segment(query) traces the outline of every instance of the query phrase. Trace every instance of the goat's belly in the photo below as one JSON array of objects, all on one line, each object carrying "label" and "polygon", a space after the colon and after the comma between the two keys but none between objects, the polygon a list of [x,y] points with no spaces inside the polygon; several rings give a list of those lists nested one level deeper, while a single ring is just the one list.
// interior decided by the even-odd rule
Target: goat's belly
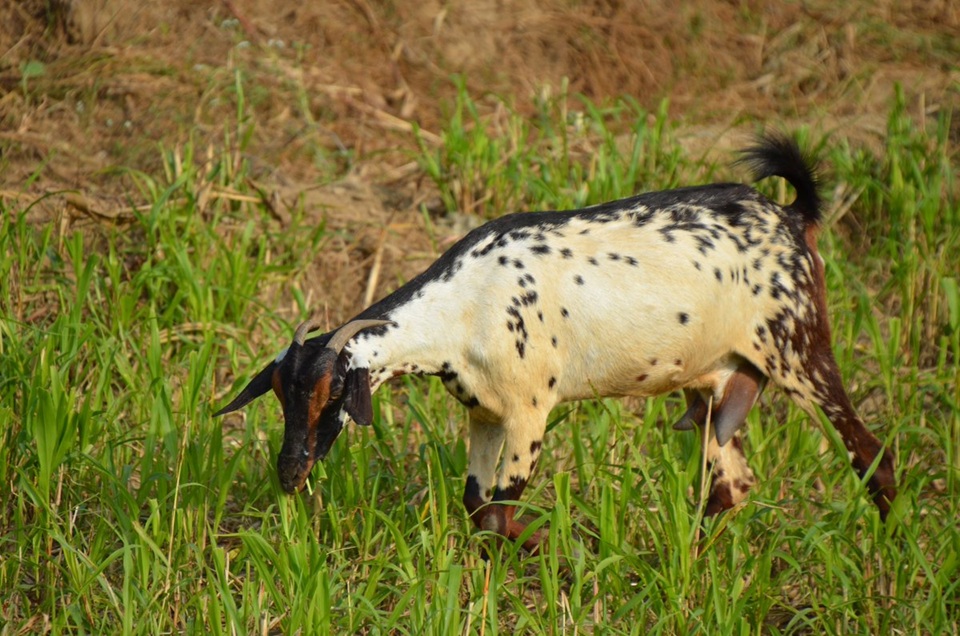
[{"label": "goat's belly", "polygon": [[591,352],[580,360],[568,365],[560,385],[560,396],[563,401],[597,397],[642,396],[657,395],[684,387],[704,387],[712,385],[711,374],[724,366],[721,352],[703,350],[699,356],[688,349],[670,348],[649,350],[639,355],[631,355],[628,351],[608,352],[608,356],[602,356],[602,352]]},{"label": "goat's belly", "polygon": [[618,359],[615,355],[610,357],[607,364],[590,363],[581,367],[574,365],[567,367],[570,372],[561,379],[559,402],[600,397],[620,397],[627,396],[648,397],[662,394],[685,388],[702,389],[716,391],[722,388],[730,376],[744,361],[738,354],[716,350],[703,350],[701,355],[691,355],[689,351],[661,350],[658,355],[639,359]]}]

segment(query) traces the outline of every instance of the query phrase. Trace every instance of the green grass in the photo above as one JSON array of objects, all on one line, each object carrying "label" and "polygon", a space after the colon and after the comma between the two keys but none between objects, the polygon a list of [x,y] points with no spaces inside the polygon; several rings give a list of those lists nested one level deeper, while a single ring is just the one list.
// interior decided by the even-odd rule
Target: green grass
[{"label": "green grass", "polygon": [[[406,379],[378,391],[373,427],[348,429],[313,475],[309,495],[282,495],[273,470],[283,427],[275,399],[261,399],[241,416],[212,420],[211,412],[289,341],[291,323],[308,312],[299,289],[308,255],[323,251],[327,233],[300,213],[282,230],[259,205],[203,194],[210,183],[247,193],[243,159],[229,152],[200,168],[191,146],[165,155],[161,174],[129,174],[133,199],[150,202],[128,227],[66,234],[25,221],[30,207],[3,201],[0,218],[0,633],[381,633],[838,634],[861,633],[956,634],[960,613],[960,343],[960,199],[946,113],[925,130],[909,119],[900,99],[892,110],[882,156],[849,147],[839,133],[817,145],[853,203],[822,237],[837,354],[849,389],[872,428],[897,451],[901,493],[889,524],[881,523],[833,434],[823,455],[819,430],[775,390],[749,415],[746,450],[760,482],[746,504],[709,524],[704,555],[695,559],[700,458],[697,438],[669,429],[682,408],[676,395],[648,400],[635,411],[617,400],[564,405],[555,410],[537,474],[524,499],[533,526],[549,529],[543,554],[529,558],[473,529],[460,503],[465,471],[464,413],[435,379]],[[519,209],[564,208],[708,178],[739,178],[733,171],[681,154],[664,110],[651,116],[627,102],[566,112],[562,100],[541,104],[538,117],[508,115],[492,125],[463,91],[451,114],[441,151],[422,149],[419,159],[449,207],[492,217]],[[272,309],[293,300],[301,313],[291,318]],[[234,139],[250,139],[241,109]]]}]

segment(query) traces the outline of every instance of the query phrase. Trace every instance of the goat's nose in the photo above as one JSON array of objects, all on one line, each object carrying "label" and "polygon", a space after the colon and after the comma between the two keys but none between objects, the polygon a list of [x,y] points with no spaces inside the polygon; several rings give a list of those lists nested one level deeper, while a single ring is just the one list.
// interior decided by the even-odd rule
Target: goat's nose
[{"label": "goat's nose", "polygon": [[277,471],[278,469],[278,479],[282,489],[289,494],[295,494],[299,489],[303,482],[304,472],[302,464],[299,458],[281,455],[278,458]]}]

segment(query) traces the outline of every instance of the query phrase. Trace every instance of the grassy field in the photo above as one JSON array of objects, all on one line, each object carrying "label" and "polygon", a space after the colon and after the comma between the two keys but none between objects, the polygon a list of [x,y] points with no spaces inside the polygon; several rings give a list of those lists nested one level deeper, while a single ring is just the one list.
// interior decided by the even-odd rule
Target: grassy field
[{"label": "grassy field", "polygon": [[[474,530],[460,503],[466,465],[463,410],[434,379],[403,379],[375,395],[375,425],[346,431],[301,497],[280,491],[273,469],[282,434],[279,405],[269,396],[238,415],[215,421],[210,414],[290,341],[292,325],[311,312],[301,288],[309,260],[322,253],[332,234],[301,211],[282,227],[251,192],[241,151],[200,160],[191,145],[162,150],[164,171],[128,174],[136,200],[148,201],[127,224],[64,232],[60,224],[29,224],[30,201],[3,199],[0,219],[0,633],[258,634],[366,633],[957,634],[960,617],[960,187],[948,113],[922,123],[909,119],[901,100],[892,107],[880,155],[847,144],[841,132],[822,138],[800,130],[800,138],[826,162],[829,223],[820,243],[826,263],[836,352],[850,393],[869,426],[898,453],[899,497],[889,523],[882,524],[832,431],[825,435],[782,395],[771,390],[747,420],[746,452],[760,482],[744,505],[707,524],[704,554],[695,559],[701,458],[697,436],[669,429],[682,410],[678,395],[633,402],[603,401],[560,406],[554,413],[537,473],[526,495],[526,514],[550,530],[543,554],[531,558]],[[511,116],[498,128],[483,125],[463,91],[436,146],[423,144],[416,161],[437,184],[445,207],[492,217],[520,209],[569,208],[678,184],[744,178],[725,163],[683,153],[664,111],[646,114],[630,102],[566,113],[559,100],[541,103],[539,117]],[[240,101],[231,136],[240,150],[251,132]],[[784,201],[793,196],[773,180],[760,187]]]}]

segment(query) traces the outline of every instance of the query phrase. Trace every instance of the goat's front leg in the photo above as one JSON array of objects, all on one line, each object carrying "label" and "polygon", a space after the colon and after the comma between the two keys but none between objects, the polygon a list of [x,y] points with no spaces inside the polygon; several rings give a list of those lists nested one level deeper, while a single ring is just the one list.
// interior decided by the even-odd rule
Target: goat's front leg
[{"label": "goat's front leg", "polygon": [[[516,504],[498,502],[514,502],[519,500],[535,468],[541,452],[543,435],[545,430],[545,417],[537,416],[510,422],[513,426],[507,430],[501,467],[496,488],[492,499],[495,507],[502,510],[502,519],[505,524],[505,531],[500,531],[507,537],[514,540],[519,538],[526,529],[526,524],[514,519]],[[524,548],[530,551],[536,550],[542,538],[540,532],[535,532],[522,543]]]},{"label": "goat's front leg", "polygon": [[[500,420],[481,410],[475,408],[470,417],[470,455],[464,504],[473,521],[479,528],[497,533],[512,540],[519,538],[527,526],[514,518],[516,507],[512,502],[519,500],[539,457],[546,420],[538,415]],[[541,540],[540,533],[535,533],[524,541],[523,548],[535,552]],[[494,470],[502,443],[503,449],[502,464],[494,487],[493,482]]]},{"label": "goat's front leg", "polygon": [[493,497],[497,463],[505,435],[502,421],[492,413],[481,407],[474,407],[469,414],[469,450],[468,473],[463,498],[463,503],[470,517],[480,529],[499,530],[499,525],[491,514],[489,503]]}]

